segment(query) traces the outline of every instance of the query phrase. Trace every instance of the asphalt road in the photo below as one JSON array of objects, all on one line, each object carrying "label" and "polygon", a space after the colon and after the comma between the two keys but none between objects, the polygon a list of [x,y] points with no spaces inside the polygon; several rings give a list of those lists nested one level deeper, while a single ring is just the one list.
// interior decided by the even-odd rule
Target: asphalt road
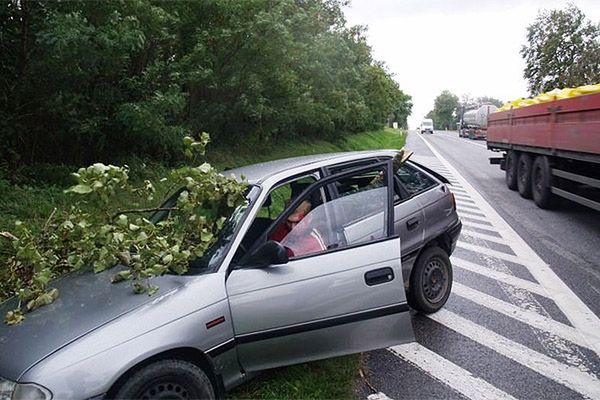
[{"label": "asphalt road", "polygon": [[486,150],[485,142],[459,138],[455,131],[421,135],[411,131],[405,146],[414,151],[413,159],[445,175],[451,182],[464,228],[456,250],[451,259],[454,267],[454,284],[452,294],[443,310],[429,316],[413,315],[416,342],[365,354],[363,371],[366,378],[360,386],[359,397],[374,399],[403,399],[454,398],[485,399],[561,399],[600,398],[600,226],[600,213],[565,201],[557,209],[550,211],[538,209],[533,202],[506,188],[503,173],[497,165],[489,165],[488,157],[499,155]]}]

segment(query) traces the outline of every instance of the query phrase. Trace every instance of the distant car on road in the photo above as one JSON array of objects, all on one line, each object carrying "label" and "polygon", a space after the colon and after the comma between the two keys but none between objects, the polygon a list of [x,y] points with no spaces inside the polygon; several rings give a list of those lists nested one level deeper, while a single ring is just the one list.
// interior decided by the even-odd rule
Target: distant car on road
[{"label": "distant car on road", "polygon": [[434,133],[433,119],[423,119],[418,129],[420,133],[426,133],[428,132],[432,134]]},{"label": "distant car on road", "polygon": [[[264,369],[374,349],[414,340],[408,306],[427,314],[439,310],[447,300],[453,283],[450,259],[462,226],[446,178],[410,160],[400,166],[393,162],[397,152],[389,150],[317,155],[263,163],[227,171],[238,177],[245,176],[249,184],[246,202],[232,213],[214,244],[201,258],[193,261],[187,274],[153,278],[161,290],[154,296],[135,295],[122,284],[109,283],[115,269],[96,274],[85,272],[73,273],[52,283],[62,294],[54,303],[33,312],[20,326],[0,325],[0,398],[9,399],[192,398],[215,398]],[[281,241],[273,241],[271,235],[286,223],[290,230]],[[1,314],[16,307],[16,298],[0,305]],[[300,246],[307,239],[318,240],[319,248]],[[290,216],[296,215],[301,204],[305,213],[302,219],[291,221]],[[168,200],[166,205],[175,203],[181,191]],[[152,220],[160,220],[166,211],[160,211]]]}]

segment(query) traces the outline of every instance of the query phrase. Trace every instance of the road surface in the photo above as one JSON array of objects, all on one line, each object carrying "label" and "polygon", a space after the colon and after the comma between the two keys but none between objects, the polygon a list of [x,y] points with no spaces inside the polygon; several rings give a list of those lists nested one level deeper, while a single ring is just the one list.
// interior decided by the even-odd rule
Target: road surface
[{"label": "road surface", "polygon": [[533,202],[506,188],[503,171],[488,162],[489,157],[499,155],[486,150],[485,142],[459,138],[456,132],[437,132],[433,135],[410,132],[405,146],[414,151],[413,159],[445,175],[451,182],[457,201],[457,208],[464,226],[456,251],[451,258],[454,268],[454,284],[451,297],[444,309],[430,316],[413,315],[413,323],[417,342],[364,354],[365,379],[359,390],[359,397],[374,399],[540,399],[600,399],[600,213],[565,201],[559,209],[550,211],[537,208]]}]

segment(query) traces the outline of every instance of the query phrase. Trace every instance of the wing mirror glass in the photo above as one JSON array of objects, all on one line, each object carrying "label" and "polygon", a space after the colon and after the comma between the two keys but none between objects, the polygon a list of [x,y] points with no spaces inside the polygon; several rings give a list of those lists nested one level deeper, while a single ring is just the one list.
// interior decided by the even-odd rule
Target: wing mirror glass
[{"label": "wing mirror glass", "polygon": [[250,258],[250,264],[258,266],[267,266],[277,264],[286,264],[288,261],[288,256],[287,251],[283,245],[276,241],[267,241],[254,252]]}]

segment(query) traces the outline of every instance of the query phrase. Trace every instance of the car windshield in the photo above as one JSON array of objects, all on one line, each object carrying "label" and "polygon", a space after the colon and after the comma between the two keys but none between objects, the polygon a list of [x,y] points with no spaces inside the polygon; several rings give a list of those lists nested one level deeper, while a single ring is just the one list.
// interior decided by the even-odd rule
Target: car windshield
[{"label": "car windshield", "polygon": [[432,122],[430,121],[423,121],[422,125],[425,126],[432,126]]},{"label": "car windshield", "polygon": [[[249,186],[245,194],[245,201],[236,208],[228,217],[216,240],[211,247],[209,247],[201,257],[190,261],[189,269],[186,274],[200,274],[215,271],[220,265],[228,251],[231,243],[249,207],[256,198],[260,190],[257,186]],[[165,202],[162,208],[170,208],[175,205],[179,196],[185,189],[180,189]],[[168,211],[158,211],[151,218],[152,223],[156,223],[168,216]]]}]

